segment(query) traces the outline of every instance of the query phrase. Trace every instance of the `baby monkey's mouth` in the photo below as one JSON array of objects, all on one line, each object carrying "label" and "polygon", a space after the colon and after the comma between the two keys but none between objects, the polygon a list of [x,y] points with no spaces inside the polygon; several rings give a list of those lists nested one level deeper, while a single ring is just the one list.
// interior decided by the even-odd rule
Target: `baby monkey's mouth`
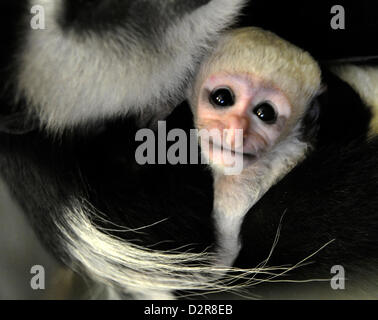
[{"label": "baby monkey's mouth", "polygon": [[229,153],[233,156],[241,156],[246,160],[252,161],[257,159],[257,155],[249,151],[240,150],[236,150],[228,147],[223,144],[221,145],[211,140],[209,143],[210,148],[213,148],[209,150],[212,150],[217,149],[217,151],[228,153]]}]

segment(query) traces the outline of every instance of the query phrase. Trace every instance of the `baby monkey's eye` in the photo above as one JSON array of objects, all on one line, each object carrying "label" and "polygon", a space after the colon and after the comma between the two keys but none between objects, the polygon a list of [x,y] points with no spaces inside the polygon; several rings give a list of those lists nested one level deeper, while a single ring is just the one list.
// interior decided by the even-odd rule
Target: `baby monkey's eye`
[{"label": "baby monkey's eye", "polygon": [[259,119],[268,124],[273,124],[276,122],[277,118],[277,114],[274,108],[270,102],[265,101],[259,104],[255,107],[253,111],[254,113]]},{"label": "baby monkey's eye", "polygon": [[235,97],[234,93],[231,89],[226,87],[221,87],[223,88],[218,88],[213,90],[210,95],[209,100],[212,105],[217,108],[225,108],[233,106],[235,103]]}]

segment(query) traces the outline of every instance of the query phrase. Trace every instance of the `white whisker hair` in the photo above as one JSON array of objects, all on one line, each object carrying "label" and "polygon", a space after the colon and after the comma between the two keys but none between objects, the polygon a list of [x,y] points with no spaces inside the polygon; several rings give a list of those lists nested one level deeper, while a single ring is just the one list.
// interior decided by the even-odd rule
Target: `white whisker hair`
[{"label": "white whisker hair", "polygon": [[[252,269],[242,269],[213,265],[214,257],[212,253],[206,252],[198,253],[171,251],[158,251],[135,245],[99,230],[90,220],[93,211],[84,207],[82,203],[73,203],[72,207],[65,210],[65,221],[64,225],[57,222],[56,226],[60,230],[67,253],[72,257],[74,262],[69,266],[76,271],[87,276],[96,283],[108,288],[108,298],[113,299],[129,296],[138,299],[175,299],[173,291],[196,292],[195,294],[209,294],[226,291],[236,293],[244,288],[264,282],[268,282],[302,265],[307,258],[293,266],[266,267],[268,259],[264,261],[263,265]],[[279,230],[273,244],[272,251],[277,243],[279,235]],[[268,275],[267,279],[259,279],[257,275]]]}]

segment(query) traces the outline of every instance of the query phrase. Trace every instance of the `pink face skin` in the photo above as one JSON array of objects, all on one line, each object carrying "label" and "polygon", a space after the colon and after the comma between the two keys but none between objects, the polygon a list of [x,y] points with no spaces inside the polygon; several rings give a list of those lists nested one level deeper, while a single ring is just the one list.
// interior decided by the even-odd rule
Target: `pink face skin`
[{"label": "pink face skin", "polygon": [[[219,139],[215,138],[210,141],[208,146],[201,143],[204,154],[215,166],[225,167],[229,166],[230,160],[224,151],[230,151],[233,157],[238,156],[243,158],[244,164],[252,163],[257,158],[265,151],[273,146],[282,132],[291,114],[291,106],[285,95],[278,89],[271,85],[266,84],[263,80],[250,74],[235,75],[220,73],[209,76],[205,81],[200,89],[196,117],[198,129],[215,130],[220,131]],[[234,98],[234,104],[231,106],[222,107],[212,103],[210,97],[212,93],[221,88],[227,88],[232,91]],[[254,113],[263,102],[268,102],[273,108],[276,115],[276,120],[272,122],[265,122]],[[242,130],[242,136],[236,134],[238,128]]]}]

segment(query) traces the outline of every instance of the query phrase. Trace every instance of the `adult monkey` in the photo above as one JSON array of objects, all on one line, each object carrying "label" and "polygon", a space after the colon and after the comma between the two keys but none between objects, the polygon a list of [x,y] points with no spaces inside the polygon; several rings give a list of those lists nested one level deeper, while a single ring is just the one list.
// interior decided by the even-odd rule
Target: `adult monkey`
[{"label": "adult monkey", "polygon": [[[206,268],[193,274],[188,264],[189,259],[200,262],[202,256],[194,253],[203,251],[213,243],[210,217],[212,192],[210,175],[200,166],[138,166],[135,162],[135,133],[138,128],[155,125],[155,119],[164,119],[184,98],[184,88],[194,68],[219,33],[234,21],[244,1],[240,0],[154,1],[23,1],[2,1],[2,12],[8,12],[1,26],[2,36],[9,45],[1,54],[2,104],[1,165],[3,177],[45,244],[70,267],[123,294],[132,294],[136,297],[171,297],[169,290],[206,288],[213,287],[201,275]],[[43,5],[46,30],[33,30],[30,25],[30,10],[33,5]],[[184,247],[178,255],[165,252]],[[191,122],[189,114],[182,118],[185,125]]]},{"label": "adult monkey", "polygon": [[[30,30],[29,8],[37,1],[2,2],[2,12],[8,12],[1,26],[2,38],[11,45],[1,52],[1,79],[7,84],[2,95],[3,133],[1,137],[1,160],[2,174],[44,241],[67,264],[102,283],[116,288],[121,284],[137,296],[166,297],[163,293],[166,289],[206,289],[208,284],[189,277],[190,269],[184,269],[188,255],[176,256],[147,251],[143,247],[174,249],[195,242],[194,250],[201,251],[213,242],[210,219],[211,193],[210,178],[198,168],[188,167],[140,168],[133,165],[133,148],[125,149],[126,139],[132,144],[135,130],[148,119],[163,117],[180,99],[182,85],[190,74],[190,68],[202,55],[208,44],[216,39],[216,33],[232,22],[243,1],[175,1],[164,7],[163,3],[130,1],[45,1],[37,3],[45,5],[47,30]],[[42,128],[18,137],[11,133],[26,133],[35,123],[40,124],[51,132],[59,132],[62,136],[56,140]],[[88,133],[91,120],[110,116],[115,119]],[[115,225],[121,225],[139,232],[109,231],[98,228],[115,229]],[[120,109],[130,116],[126,121],[116,117]],[[111,233],[129,241],[117,241],[105,233]],[[151,184],[151,180],[164,182],[165,188]],[[177,112],[171,118],[175,126],[187,121],[177,122]],[[107,222],[92,211],[105,212]],[[172,214],[165,220],[167,210],[181,215]],[[131,110],[137,111],[133,118],[127,111]],[[116,29],[115,37],[106,37]],[[178,192],[175,199],[170,197],[173,192]],[[97,241],[108,244],[102,248]],[[65,125],[69,128],[70,134],[65,133]],[[117,263],[112,263],[112,257],[117,257]],[[179,119],[186,119],[179,111]],[[169,271],[173,277],[164,277]],[[136,89],[135,83],[144,84]],[[23,118],[26,110],[29,117]],[[177,185],[185,187],[178,190]],[[174,279],[178,269],[178,278]],[[166,109],[168,100],[170,108]]]}]

